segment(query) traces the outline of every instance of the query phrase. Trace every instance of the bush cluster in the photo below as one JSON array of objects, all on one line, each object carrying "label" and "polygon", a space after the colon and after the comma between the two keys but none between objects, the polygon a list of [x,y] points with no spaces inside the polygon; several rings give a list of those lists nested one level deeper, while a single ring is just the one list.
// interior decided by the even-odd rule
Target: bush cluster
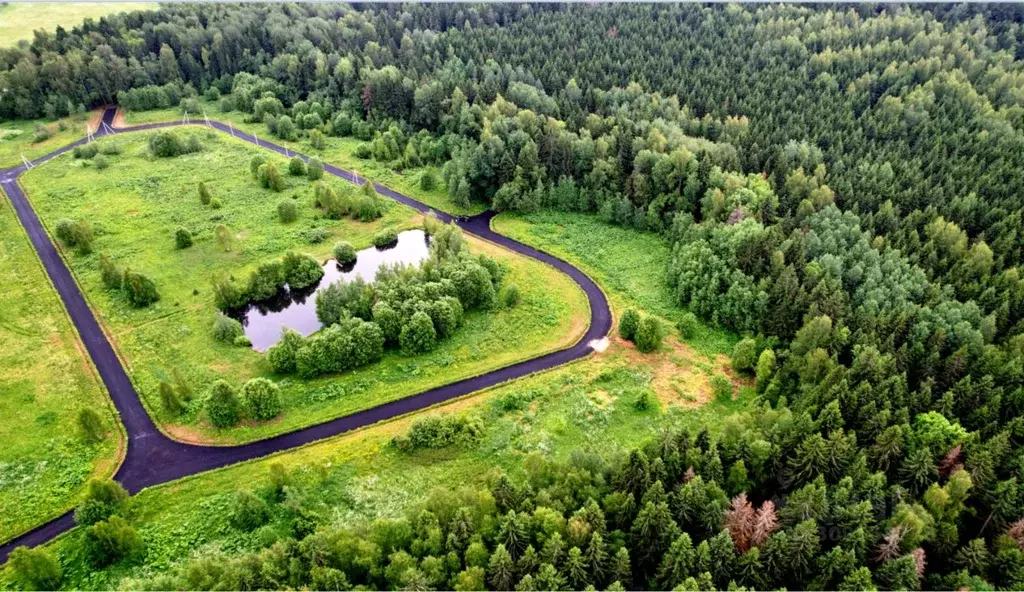
[{"label": "bush cluster", "polygon": [[155,282],[147,276],[127,268],[123,270],[115,265],[109,258],[101,254],[100,258],[101,276],[105,287],[110,290],[121,290],[130,304],[137,308],[145,307],[159,300],[160,296]]},{"label": "bush cluster", "polygon": [[265,262],[250,274],[247,283],[243,286],[230,277],[222,274],[215,275],[212,281],[216,307],[223,311],[238,308],[250,301],[260,302],[271,298],[287,286],[292,289],[302,289],[313,285],[321,279],[324,273],[323,269],[317,261],[308,255],[288,252],[281,261]]},{"label": "bush cluster", "polygon": [[244,383],[239,392],[226,380],[217,380],[211,386],[204,407],[211,424],[218,428],[226,428],[236,425],[244,416],[256,421],[266,421],[278,416],[283,408],[278,385],[266,378],[256,377]]},{"label": "bush cluster", "polygon": [[406,433],[396,437],[392,440],[392,444],[404,452],[410,452],[421,449],[438,449],[456,445],[472,444],[480,439],[484,431],[484,425],[481,419],[464,415],[450,415],[432,414],[414,421]]},{"label": "bush cluster", "polygon": [[660,345],[664,337],[665,330],[662,324],[656,317],[648,315],[642,315],[632,307],[623,312],[619,324],[619,333],[622,338],[633,342],[639,351],[647,353],[656,350]]}]

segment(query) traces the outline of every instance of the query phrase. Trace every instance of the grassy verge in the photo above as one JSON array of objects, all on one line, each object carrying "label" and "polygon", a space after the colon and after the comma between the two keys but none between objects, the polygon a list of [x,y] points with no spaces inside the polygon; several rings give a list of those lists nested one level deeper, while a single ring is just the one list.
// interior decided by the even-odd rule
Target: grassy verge
[{"label": "grassy verge", "polygon": [[[363,176],[390,187],[438,210],[457,215],[468,215],[477,214],[487,209],[483,203],[475,203],[468,207],[457,206],[447,195],[447,188],[438,173],[436,187],[428,191],[419,186],[420,177],[426,169],[422,167],[396,171],[385,165],[371,159],[361,159],[354,156],[355,148],[363,142],[353,137],[328,137],[322,150],[315,149],[305,138],[291,143],[271,136],[263,123],[246,123],[246,114],[238,111],[221,112],[216,105],[206,101],[201,101],[207,115],[212,119],[232,124],[235,128],[312,156],[339,167],[357,172]],[[123,125],[127,125],[182,120],[182,111],[178,108],[124,113]],[[197,119],[196,114],[190,114],[193,120]]]},{"label": "grassy verge", "polygon": [[158,8],[158,3],[138,2],[91,2],[69,3],[46,2],[36,3],[19,3],[15,2],[0,6],[0,38],[4,46],[15,46],[21,40],[32,40],[34,31],[40,28],[53,33],[59,25],[67,29],[80,24],[87,18],[98,18],[115,13],[154,9]]},{"label": "grassy verge", "polygon": [[[83,485],[90,476],[111,475],[116,468],[123,445],[122,432],[103,387],[60,301],[7,200],[0,197],[0,285],[0,339],[4,344],[0,354],[0,471],[0,541],[7,540],[73,507],[80,499]],[[107,436],[98,444],[87,443],[79,434],[76,425],[79,410],[89,408],[99,413]]]},{"label": "grassy verge", "polygon": [[[507,283],[520,286],[523,302],[515,308],[471,313],[458,333],[427,355],[416,356],[388,353],[382,362],[339,375],[308,381],[290,377],[280,380],[285,413],[270,423],[246,423],[228,430],[215,430],[200,411],[207,386],[220,377],[238,384],[255,376],[272,376],[262,353],[214,341],[210,330],[216,314],[209,283],[212,272],[218,269],[244,279],[254,267],[296,249],[326,260],[335,240],[347,240],[359,248],[369,246],[373,234],[383,227],[408,228],[418,223],[412,209],[392,203],[384,217],[372,223],[325,220],[312,205],[312,186],[304,177],[286,177],[290,186],[279,194],[260,187],[249,173],[249,160],[266,151],[198,126],[178,133],[199,135],[206,146],[202,152],[172,159],[153,159],[145,148],[151,132],[102,139],[101,147],[116,146],[119,154],[106,156],[110,167],[103,170],[67,155],[25,175],[22,182],[39,215],[51,230],[61,218],[89,220],[96,235],[93,255],[65,254],[80,284],[113,339],[145,404],[169,434],[188,441],[230,444],[255,440],[317,423],[511,364],[573,343],[585,331],[589,315],[585,296],[570,279],[545,265],[481,241],[470,241],[472,251],[489,253],[508,266]],[[121,294],[103,289],[99,268],[99,254],[152,277],[161,293],[161,300],[146,309],[133,309]],[[184,416],[172,417],[159,405],[158,382],[181,376],[196,394]],[[276,219],[277,203],[294,200],[299,206],[299,220],[285,225]],[[202,179],[223,206],[217,210],[201,204],[195,186]],[[213,237],[216,226],[225,224],[234,234],[232,249],[226,252]],[[175,250],[174,231],[181,226],[190,230],[196,243],[188,249]],[[330,238],[312,245],[306,238],[312,229],[323,229]],[[341,180],[329,180],[340,187],[350,187]],[[287,165],[282,157],[277,166],[284,172]]]}]

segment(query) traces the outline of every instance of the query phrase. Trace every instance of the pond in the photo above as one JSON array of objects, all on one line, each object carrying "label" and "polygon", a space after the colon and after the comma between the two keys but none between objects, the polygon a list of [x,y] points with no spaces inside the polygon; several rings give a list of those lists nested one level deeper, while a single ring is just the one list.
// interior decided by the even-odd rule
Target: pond
[{"label": "pond", "polygon": [[373,247],[359,251],[355,262],[342,267],[333,258],[323,265],[324,274],[319,283],[301,290],[282,289],[274,298],[258,302],[250,302],[245,308],[234,311],[229,315],[241,322],[254,350],[263,352],[279,341],[283,328],[291,328],[306,337],[323,327],[316,316],[316,292],[339,280],[351,281],[360,276],[367,281],[373,281],[377,271],[382,265],[399,263],[415,265],[429,257],[429,238],[424,231],[419,229],[399,232],[397,242],[386,247]]}]

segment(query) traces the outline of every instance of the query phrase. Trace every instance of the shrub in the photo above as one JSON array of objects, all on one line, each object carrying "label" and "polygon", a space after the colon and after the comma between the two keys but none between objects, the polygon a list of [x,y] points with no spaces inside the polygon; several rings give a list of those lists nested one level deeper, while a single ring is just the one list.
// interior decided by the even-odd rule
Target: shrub
[{"label": "shrub", "polygon": [[273,161],[270,161],[260,166],[257,172],[257,176],[260,182],[263,187],[278,192],[282,191],[285,187],[285,183]]},{"label": "shrub", "polygon": [[711,378],[711,384],[713,395],[717,401],[728,401],[732,399],[733,393],[733,387],[731,382],[723,375],[717,375]]},{"label": "shrub", "polygon": [[218,314],[213,324],[213,337],[219,341],[232,344],[237,337],[244,334],[244,330],[242,324],[237,320],[222,314]]},{"label": "shrub", "polygon": [[265,501],[248,491],[237,491],[232,504],[230,522],[235,528],[246,531],[252,531],[266,523],[269,518],[269,509]]},{"label": "shrub", "polygon": [[694,336],[699,327],[699,323],[695,315],[687,311],[677,323],[676,327],[679,332],[682,339],[688,339]]},{"label": "shrub", "polygon": [[241,307],[246,304],[248,298],[244,290],[228,276],[222,275],[216,275],[212,281],[212,286],[214,294],[215,304],[219,310],[228,310]]},{"label": "shrub", "polygon": [[506,308],[512,308],[518,305],[521,299],[520,289],[515,284],[510,284],[505,289],[503,295],[503,303]]},{"label": "shrub", "polygon": [[318,228],[312,228],[302,232],[302,237],[308,244],[319,244],[330,238],[331,234],[327,229],[316,227]]},{"label": "shrub", "polygon": [[101,418],[97,412],[90,408],[82,408],[79,413],[77,419],[79,430],[82,436],[86,441],[95,443],[102,441],[105,437],[105,429]]},{"label": "shrub", "polygon": [[651,404],[651,399],[649,389],[642,389],[633,403],[634,408],[639,411],[644,411],[650,408]]},{"label": "shrub", "polygon": [[660,345],[664,336],[664,331],[660,321],[656,318],[652,316],[646,316],[641,320],[636,332],[635,342],[638,350],[645,353],[656,350]]},{"label": "shrub", "polygon": [[437,186],[438,180],[436,171],[432,167],[427,169],[420,175],[419,184],[420,188],[425,191],[431,191]]},{"label": "shrub", "polygon": [[151,279],[142,274],[126,268],[123,278],[123,286],[129,301],[133,306],[139,308],[147,306],[159,300],[159,296],[156,285]]},{"label": "shrub", "polygon": [[756,343],[754,339],[750,338],[744,338],[735,345],[732,360],[732,366],[736,371],[745,372],[753,370],[756,358]]},{"label": "shrub", "polygon": [[10,554],[9,565],[15,578],[21,585],[22,589],[35,590],[59,590],[63,577],[62,569],[59,562],[48,550],[42,547],[29,548],[25,547],[18,547]]},{"label": "shrub", "polygon": [[325,146],[325,136],[320,130],[316,129],[312,129],[309,133],[309,137],[310,143],[314,149],[319,150],[323,150]]},{"label": "shrub", "polygon": [[456,416],[448,415],[428,415],[413,422],[406,435],[394,439],[392,443],[404,451],[409,452],[419,449],[439,449],[454,445],[470,444],[478,440],[484,432],[483,422],[477,418],[470,418],[463,415]]},{"label": "shrub", "polygon": [[68,248],[73,248],[81,255],[86,255],[92,252],[93,233],[90,225],[84,220],[73,221],[66,219],[62,219],[57,222],[55,228],[55,234]]},{"label": "shrub", "polygon": [[183,249],[193,246],[193,240],[192,235],[186,228],[178,228],[175,233],[175,244],[177,249]]},{"label": "shrub", "polygon": [[250,169],[251,173],[254,178],[258,178],[259,169],[262,165],[266,164],[267,160],[266,156],[259,154],[255,154],[250,161]]},{"label": "shrub", "polygon": [[366,196],[360,196],[357,201],[356,210],[356,214],[360,221],[367,222],[374,220],[382,215],[380,204],[378,200],[374,198]]},{"label": "shrub", "polygon": [[279,218],[282,223],[290,223],[295,221],[298,216],[298,210],[296,204],[292,201],[281,201],[277,207],[277,211]]},{"label": "shrub", "polygon": [[212,209],[220,209],[222,206],[222,202],[216,197],[212,197],[209,204]]},{"label": "shrub", "polygon": [[323,177],[324,171],[323,165],[320,160],[313,158],[309,162],[306,168],[306,175],[310,181],[315,181],[319,180]]},{"label": "shrub", "polygon": [[184,406],[171,384],[166,381],[161,381],[158,387],[158,391],[163,408],[169,413],[176,416],[181,414],[184,410]]},{"label": "shrub", "polygon": [[35,128],[35,132],[33,138],[33,143],[37,143],[42,142],[52,137],[52,133],[49,128],[45,125],[41,124],[37,124]]},{"label": "shrub", "polygon": [[255,301],[262,301],[271,298],[284,286],[285,280],[283,270],[283,265],[279,262],[274,261],[261,264],[250,276],[247,291],[250,298]]},{"label": "shrub", "polygon": [[123,272],[105,255],[101,254],[99,258],[101,272],[101,276],[104,286],[108,289],[121,289],[123,285]]},{"label": "shrub", "polygon": [[402,320],[401,315],[385,302],[377,302],[372,309],[372,314],[373,322],[377,324],[381,329],[386,344],[391,345],[395,345],[399,343],[400,336],[402,328]]},{"label": "shrub", "polygon": [[243,347],[251,347],[252,343],[249,337],[243,334],[235,337],[232,343],[236,346]]},{"label": "shrub", "polygon": [[416,311],[402,329],[400,336],[400,343],[403,350],[412,353],[422,353],[430,351],[435,347],[437,338],[436,330],[429,316],[424,311]]},{"label": "shrub", "polygon": [[94,143],[88,143],[88,144],[77,146],[73,149],[72,154],[75,159],[92,159],[98,152],[98,146]]},{"label": "shrub", "polygon": [[248,415],[255,420],[264,421],[271,419],[279,415],[282,409],[279,393],[279,387],[267,378],[257,377],[250,380],[243,385],[241,393],[247,408]]},{"label": "shrub", "polygon": [[393,229],[385,229],[378,232],[374,235],[372,240],[374,245],[377,247],[384,247],[396,243],[398,239],[397,231]]},{"label": "shrub", "polygon": [[95,167],[99,170],[104,170],[109,167],[109,160],[103,155],[99,155],[94,158],[93,162]]},{"label": "shrub", "polygon": [[296,156],[289,161],[288,171],[290,175],[297,176],[302,176],[306,175],[306,164],[300,157]]},{"label": "shrub", "polygon": [[204,205],[209,205],[212,199],[212,195],[207,187],[204,182],[200,182],[198,186],[198,190],[201,202]]},{"label": "shrub", "polygon": [[763,392],[771,380],[776,366],[776,356],[773,350],[769,348],[762,351],[758,358],[756,369],[756,386],[759,392]]},{"label": "shrub", "polygon": [[[218,245],[223,251],[228,252],[232,250],[234,242],[234,236],[228,227],[223,224],[219,224],[215,229],[215,239]],[[213,198],[211,205],[215,208],[219,208],[217,198]]]},{"label": "shrub", "polygon": [[88,563],[94,567],[99,568],[104,567],[126,558],[137,556],[144,549],[142,540],[135,530],[122,518],[118,516],[111,516],[108,521],[102,521],[95,524],[87,530],[84,539],[84,546]]},{"label": "shrub", "polygon": [[119,155],[122,151],[120,145],[112,142],[107,142],[99,146],[99,153],[106,155]]},{"label": "shrub", "polygon": [[301,348],[304,343],[303,337],[297,332],[287,328],[282,329],[282,337],[278,342],[267,350],[266,356],[271,368],[275,373],[282,374],[288,374],[296,372],[296,353]]},{"label": "shrub", "polygon": [[324,274],[324,270],[314,258],[308,255],[300,254],[290,252],[285,255],[283,262],[283,270],[286,283],[293,289],[302,289],[313,285],[320,281]]},{"label": "shrub", "polygon": [[371,158],[373,153],[371,147],[368,143],[362,143],[357,145],[352,154],[357,158],[366,160]]},{"label": "shrub", "polygon": [[632,308],[628,308],[623,313],[619,322],[619,333],[622,338],[629,341],[634,341],[640,322],[640,316],[636,309]]},{"label": "shrub", "polygon": [[80,525],[90,525],[105,519],[119,512],[128,498],[128,494],[120,484],[108,478],[101,479],[93,478],[87,483],[85,499],[75,512],[75,522]]},{"label": "shrub", "polygon": [[356,260],[357,256],[355,249],[348,241],[342,241],[335,244],[333,248],[333,254],[336,261],[343,265],[350,263]]},{"label": "shrub", "polygon": [[173,131],[161,131],[152,136],[149,141],[149,147],[150,151],[154,156],[163,158],[176,157],[189,152],[190,150],[189,146]]},{"label": "shrub", "polygon": [[212,385],[210,394],[206,401],[205,408],[211,424],[218,428],[224,428],[234,426],[240,419],[240,403],[236,391],[230,384],[223,380],[218,380]]}]

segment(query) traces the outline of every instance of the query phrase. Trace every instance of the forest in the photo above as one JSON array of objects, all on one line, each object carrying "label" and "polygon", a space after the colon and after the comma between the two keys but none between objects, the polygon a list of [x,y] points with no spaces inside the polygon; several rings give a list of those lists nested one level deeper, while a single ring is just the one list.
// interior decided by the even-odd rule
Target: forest
[{"label": "forest", "polygon": [[[211,102],[283,140],[351,137],[361,141],[357,156],[398,170],[426,166],[424,190],[442,182],[453,205],[527,214],[543,211],[584,213],[631,232],[656,235],[671,249],[663,273],[676,308],[738,335],[731,365],[755,382],[756,401],[715,429],[671,429],[625,454],[580,449],[567,460],[534,459],[516,476],[430,496],[407,515],[356,526],[320,523],[303,510],[301,489],[279,470],[266,488],[238,493],[231,506],[232,527],[249,532],[276,520],[289,533],[260,550],[223,561],[196,558],[172,572],[134,583],[143,588],[488,589],[979,589],[1024,587],[1024,180],[1024,15],[1021,5],[480,5],[172,4],[36,34],[31,43],[0,50],[0,119],[57,118],[114,102],[132,112],[178,107],[197,116]],[[439,246],[426,272],[388,275],[373,294],[336,294],[332,319],[348,308],[345,332],[371,325],[377,358],[385,345],[417,350],[412,324],[456,327],[462,311],[492,297],[500,275],[455,246],[450,256]],[[114,485],[95,485],[84,554],[95,567],[131,558],[143,544],[120,514],[123,495]],[[456,446],[482,427],[453,421],[414,427],[395,444],[402,449]],[[46,549],[16,552],[10,564],[24,587],[59,586],[61,567]],[[311,375],[333,370],[319,367],[315,349],[332,347],[326,334],[279,348],[283,367]],[[621,335],[656,350],[662,331],[633,314],[622,315]],[[674,328],[686,338],[691,322]]]}]

